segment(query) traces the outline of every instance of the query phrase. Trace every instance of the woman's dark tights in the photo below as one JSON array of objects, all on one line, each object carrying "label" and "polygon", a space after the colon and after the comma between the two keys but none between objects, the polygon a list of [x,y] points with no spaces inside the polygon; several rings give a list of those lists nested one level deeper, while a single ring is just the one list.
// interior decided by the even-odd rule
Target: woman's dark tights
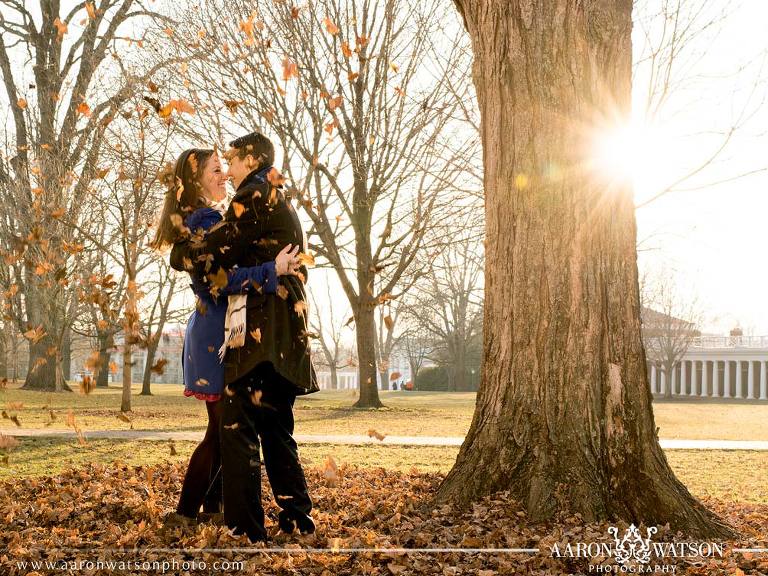
[{"label": "woman's dark tights", "polygon": [[220,472],[221,459],[220,450],[219,422],[220,416],[220,401],[206,402],[208,417],[208,425],[203,439],[191,456],[185,476],[177,509],[177,513],[192,518],[196,518],[201,506],[205,512],[217,512],[221,511],[222,491],[222,476]]}]

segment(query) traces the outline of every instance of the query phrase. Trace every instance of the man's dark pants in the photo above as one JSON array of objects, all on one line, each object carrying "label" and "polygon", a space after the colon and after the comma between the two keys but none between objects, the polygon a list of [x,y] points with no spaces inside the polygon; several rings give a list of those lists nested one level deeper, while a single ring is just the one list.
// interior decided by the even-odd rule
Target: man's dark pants
[{"label": "man's dark pants", "polygon": [[245,376],[230,384],[222,397],[221,436],[221,453],[223,481],[224,522],[237,533],[246,533],[251,541],[266,540],[267,536],[264,526],[264,512],[261,502],[261,475],[259,449],[261,444],[266,471],[278,506],[282,508],[280,518],[294,520],[300,525],[309,516],[312,506],[307,490],[306,480],[299,460],[297,445],[292,436],[294,428],[293,407],[295,396],[291,384],[277,374],[271,364],[265,363],[258,366]]}]

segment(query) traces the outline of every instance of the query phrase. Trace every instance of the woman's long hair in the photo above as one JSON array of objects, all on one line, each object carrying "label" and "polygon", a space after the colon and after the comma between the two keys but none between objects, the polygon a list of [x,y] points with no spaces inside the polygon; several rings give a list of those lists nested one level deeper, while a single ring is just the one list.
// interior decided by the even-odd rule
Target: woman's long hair
[{"label": "woman's long hair", "polygon": [[186,237],[188,232],[183,223],[186,216],[201,206],[202,187],[199,182],[206,164],[213,154],[214,150],[192,148],[184,151],[179,157],[171,170],[166,170],[161,174],[161,178],[166,188],[166,192],[162,210],[157,226],[156,234],[150,245],[157,250],[161,250]]}]

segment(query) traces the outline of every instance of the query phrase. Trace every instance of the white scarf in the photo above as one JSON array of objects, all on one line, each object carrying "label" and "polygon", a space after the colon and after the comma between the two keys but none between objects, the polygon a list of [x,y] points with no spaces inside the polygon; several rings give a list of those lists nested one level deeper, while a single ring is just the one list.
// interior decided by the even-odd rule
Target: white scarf
[{"label": "white scarf", "polygon": [[[225,318],[224,335],[224,341],[218,352],[220,362],[223,363],[227,348],[235,348],[244,346],[245,342],[246,314],[247,294],[235,294],[228,296],[228,304]],[[216,202],[206,199],[206,203],[212,208],[216,210],[223,216],[227,209],[227,200],[225,197],[223,200]]]}]

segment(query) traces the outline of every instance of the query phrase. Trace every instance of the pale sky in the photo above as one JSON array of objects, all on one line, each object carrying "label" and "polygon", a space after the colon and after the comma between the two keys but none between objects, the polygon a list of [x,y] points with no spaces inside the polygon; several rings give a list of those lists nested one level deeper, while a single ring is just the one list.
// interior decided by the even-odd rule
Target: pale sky
[{"label": "pale sky", "polygon": [[[705,328],[722,334],[739,322],[747,333],[768,334],[768,269],[763,260],[767,241],[766,220],[768,211],[768,103],[761,103],[766,96],[766,82],[751,90],[760,74],[764,82],[768,75],[768,63],[760,58],[768,47],[768,3],[763,0],[745,0],[735,7],[715,38],[705,37],[698,42],[706,53],[690,75],[701,77],[687,89],[674,96],[671,108],[683,111],[665,116],[659,139],[649,138],[647,154],[653,162],[640,170],[647,180],[672,180],[691,166],[708,157],[724,137],[700,135],[705,131],[725,131],[732,125],[733,117],[743,109],[747,94],[754,92],[748,110],[754,114],[734,139],[717,164],[703,171],[691,184],[717,182],[749,171],[763,169],[756,174],[716,186],[688,192],[678,192],[664,197],[637,211],[638,240],[650,249],[639,253],[640,271],[664,266],[676,270],[675,276],[682,293],[698,296],[709,319]],[[638,203],[649,197],[650,190],[642,184],[635,189]],[[733,72],[749,61],[754,64],[733,77]],[[711,2],[713,8],[728,2]]]}]

